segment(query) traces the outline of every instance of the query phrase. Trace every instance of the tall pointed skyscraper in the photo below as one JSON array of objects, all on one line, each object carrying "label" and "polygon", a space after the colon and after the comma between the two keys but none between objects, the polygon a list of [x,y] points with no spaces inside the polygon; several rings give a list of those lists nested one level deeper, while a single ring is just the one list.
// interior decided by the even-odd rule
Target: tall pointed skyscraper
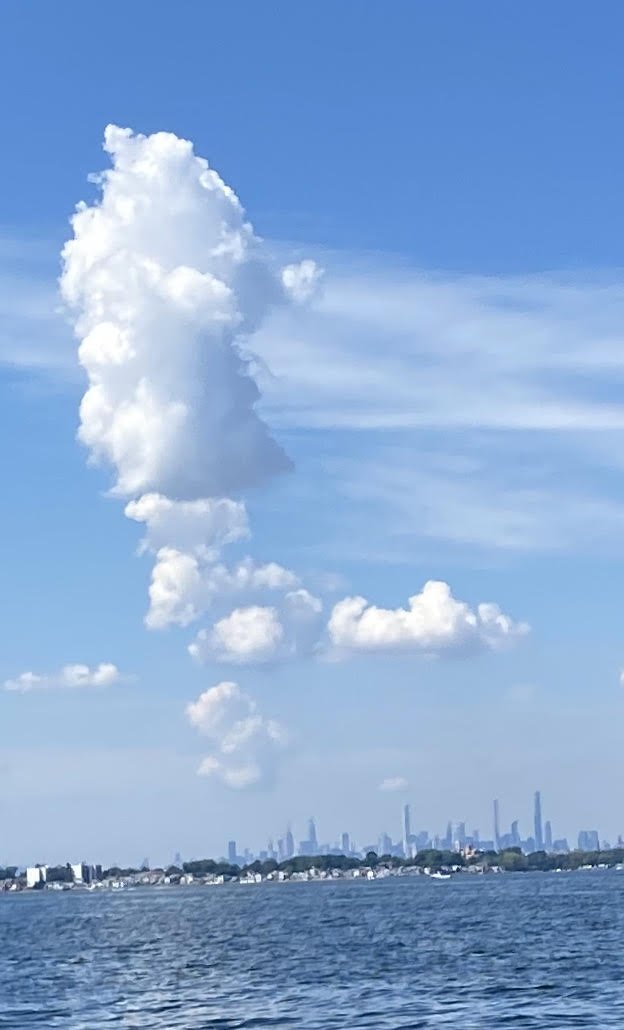
[{"label": "tall pointed skyscraper", "polygon": [[497,851],[500,851],[500,832],[499,809],[499,802],[496,798],[493,802],[494,839],[495,845]]},{"label": "tall pointed skyscraper", "polygon": [[544,848],[544,841],[542,823],[541,800],[541,795],[539,790],[535,792],[534,799],[534,834],[536,851],[542,851]]},{"label": "tall pointed skyscraper", "polygon": [[310,817],[308,825],[308,839],[312,847],[311,853],[316,855],[318,848],[317,834],[316,827],[314,817]]},{"label": "tall pointed skyscraper", "polygon": [[411,858],[411,827],[410,808],[409,804],[405,804],[403,808],[403,844],[404,854],[406,858]]}]

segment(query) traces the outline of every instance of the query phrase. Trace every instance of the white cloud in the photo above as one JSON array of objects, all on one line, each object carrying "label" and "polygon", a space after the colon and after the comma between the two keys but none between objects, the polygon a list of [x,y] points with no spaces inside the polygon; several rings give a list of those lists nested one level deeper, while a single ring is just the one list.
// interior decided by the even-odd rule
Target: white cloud
[{"label": "white cloud", "polygon": [[[104,146],[113,167],[96,178],[102,198],[91,206],[80,203],[72,220],[74,238],[64,247],[61,286],[65,301],[75,313],[80,362],[88,375],[89,387],[81,403],[79,436],[95,460],[110,463],[117,474],[114,492],[125,497],[155,491],[183,501],[224,495],[255,484],[289,468],[291,464],[254,410],[260,394],[242,352],[250,333],[257,329],[273,305],[288,302],[288,293],[267,252],[247,221],[238,198],[204,159],[194,155],[191,143],[164,131],[147,137],[112,125],[106,129]],[[300,293],[314,273],[303,266],[285,275],[292,293]]]},{"label": "white cloud", "polygon": [[201,761],[198,771],[199,775],[216,777],[231,789],[244,789],[249,787],[270,785],[275,776],[279,760],[288,742],[288,735],[282,725],[261,715],[254,700],[235,683],[226,681],[207,690],[187,706],[186,713],[191,724],[201,733],[212,741],[213,751]]},{"label": "white cloud", "polygon": [[[496,552],[517,553],[570,551],[613,554],[624,546],[624,504],[616,489],[620,476],[596,475],[600,461],[595,434],[584,453],[578,439],[571,435],[546,439],[541,434],[472,434],[463,431],[456,434],[427,435],[425,439],[415,433],[388,436],[344,450],[340,457],[324,463],[323,470],[328,479],[323,488],[334,505],[350,505],[349,534],[340,531],[328,542],[334,553],[352,556],[366,555],[396,561],[448,558],[450,544],[456,555],[462,548],[473,562],[475,555]],[[611,440],[611,461],[615,459],[620,440],[615,434]],[[606,447],[608,434],[599,434]],[[585,481],[590,475],[593,481],[590,487]]]},{"label": "white cloud", "polygon": [[383,792],[400,792],[406,790],[409,785],[407,780],[403,776],[387,777],[379,784],[379,790]]},{"label": "white cloud", "polygon": [[299,263],[286,266],[282,271],[282,282],[287,292],[292,296],[295,301],[302,302],[308,301],[316,291],[323,273],[322,269],[313,261],[308,259]]},{"label": "white cloud", "polygon": [[[624,427],[624,415],[608,389],[623,366],[624,287],[620,270],[504,275],[482,275],[429,272],[389,255],[370,256],[352,252],[321,252],[318,256],[324,267],[323,290],[314,292],[306,305],[273,306],[251,336],[252,346],[271,371],[263,385],[263,409],[271,412],[271,423],[298,427],[403,428],[488,428],[590,431]],[[16,255],[33,275],[8,280],[0,295],[3,315],[15,320],[6,342],[11,351],[6,360],[34,368],[71,362],[54,312],[55,298],[39,265],[52,269],[56,260],[43,243],[0,239],[0,263],[10,270]],[[125,212],[132,253],[136,252],[139,223],[154,236],[160,214],[165,236],[173,226],[182,227],[184,238],[196,240],[190,210],[194,200],[191,182],[184,183],[182,211],[129,212],[133,197],[138,206],[149,198],[148,186],[119,152],[114,158],[116,179],[105,183],[109,203],[90,233],[95,249],[104,251],[103,230],[122,230],[122,216]],[[158,141],[177,139],[163,132],[145,140],[146,163],[161,171],[153,176],[153,190],[163,184],[162,202],[173,162]],[[315,261],[287,264],[277,276],[279,288],[293,294],[283,280],[304,281]],[[260,254],[269,264],[293,258],[284,244],[263,242]],[[138,155],[141,136],[122,141]],[[180,165],[193,167],[190,148]],[[81,253],[79,274],[89,270]],[[222,203],[220,188],[210,200]],[[113,199],[119,201],[119,212],[112,211]],[[205,192],[198,189],[204,210]]]},{"label": "white cloud", "polygon": [[113,663],[102,663],[93,667],[83,664],[67,664],[56,673],[46,674],[37,674],[30,671],[24,672],[15,678],[6,680],[4,686],[6,690],[24,693],[39,690],[70,688],[107,687],[120,682],[125,679]]},{"label": "white cloud", "polygon": [[372,605],[364,597],[347,597],[333,607],[328,626],[329,638],[338,656],[352,652],[372,652],[440,654],[451,652],[468,653],[485,649],[496,649],[526,634],[529,627],[524,623],[516,623],[494,604],[480,603],[474,611],[465,603],[454,598],[447,583],[430,581],[425,584],[421,593],[410,597],[408,609],[385,609]]},{"label": "white cloud", "polygon": [[147,527],[140,549],[156,556],[149,589],[150,606],[144,622],[151,628],[190,624],[218,599],[244,594],[247,604],[265,601],[265,593],[298,588],[298,576],[276,563],[260,564],[248,557],[231,568],[218,562],[222,548],[249,535],[245,504],[226,495],[252,486],[291,466],[255,410],[259,394],[246,348],[250,337],[276,306],[300,305],[312,297],[321,273],[315,262],[305,261],[280,269],[249,223],[235,194],[193,149],[191,143],[166,132],[146,137],[111,125],[105,130],[105,146],[113,167],[95,179],[102,195],[91,207],[80,203],[72,220],[74,237],[64,248],[61,287],[65,301],[74,314],[80,360],[90,383],[81,405],[80,439],[89,447],[92,459],[112,465],[117,478],[112,492],[129,498],[124,514]]},{"label": "white cloud", "polygon": [[[275,306],[248,341],[259,358],[256,371],[262,375],[262,411],[275,426],[349,429],[342,455],[362,430],[362,450],[346,473],[349,482],[392,502],[384,521],[401,540],[400,557],[432,538],[487,550],[610,550],[621,545],[624,510],[614,477],[596,475],[597,466],[619,468],[624,417],[615,389],[623,368],[624,288],[620,271],[484,276],[426,272],[388,255],[322,253],[323,287],[303,305]],[[0,361],[70,374],[76,361],[54,310],[56,304],[50,282],[55,259],[42,242],[27,243],[0,239],[0,325]],[[388,480],[385,456],[371,456],[366,432],[377,427],[393,430],[393,438],[413,460],[396,456],[398,482],[411,481],[411,487],[398,493]],[[475,475],[464,479],[437,461],[438,454],[454,456],[461,452],[477,464]],[[275,266],[292,261],[292,251],[280,244],[270,244]],[[407,540],[401,507],[416,504]],[[350,538],[337,544],[355,554],[362,550],[362,540]],[[389,552],[390,546],[367,540],[368,551]],[[10,278],[16,258],[24,275]],[[576,481],[561,482],[566,465]],[[341,488],[341,472],[335,467],[336,488]],[[493,442],[501,455],[489,458]],[[510,447],[520,460],[504,455]]]},{"label": "white cloud", "polygon": [[190,501],[176,501],[158,493],[150,493],[128,503],[125,508],[125,516],[146,525],[146,535],[140,548],[155,553],[165,547],[198,555],[207,560],[215,560],[223,547],[238,540],[248,537],[249,533],[246,509],[243,503],[226,498],[203,498]]},{"label": "white cloud", "polygon": [[284,635],[284,631],[277,610],[272,607],[248,606],[250,607],[236,609],[215,624],[209,634],[202,630],[194,643],[190,645],[189,651],[193,657],[202,658],[212,655],[218,660],[243,664],[271,660],[282,646]]},{"label": "white cloud", "polygon": [[283,661],[312,653],[319,636],[322,607],[321,601],[304,589],[288,591],[280,601],[280,605],[268,607],[252,606],[236,609],[227,616],[216,622],[210,630],[201,630],[189,648],[189,653],[198,661],[214,660],[236,664],[260,664],[268,662]]},{"label": "white cloud", "polygon": [[144,621],[150,629],[163,629],[171,625],[185,626],[199,618],[216,600],[244,594],[249,599],[274,591],[291,589],[299,585],[298,576],[275,562],[260,564],[248,556],[230,568],[217,560],[222,547],[249,536],[246,508],[243,503],[224,498],[206,498],[193,501],[174,501],[160,494],[148,494],[126,504],[125,515],[145,524],[148,529],[140,549],[156,554],[149,589],[150,606]]},{"label": "white cloud", "polygon": [[274,424],[309,428],[471,430],[580,431],[624,427],[624,410],[607,388],[624,367],[621,327],[624,321],[624,290],[619,272],[610,276],[528,275],[523,277],[434,274],[383,258],[374,262],[355,254],[323,254],[323,288],[294,317],[289,310],[277,310],[254,338],[254,346],[273,372],[263,383],[264,406]]},{"label": "white cloud", "polygon": [[[322,603],[301,587],[297,575],[275,563],[259,564],[249,557],[230,567],[219,561],[222,548],[249,535],[245,506],[233,496],[291,466],[255,410],[260,394],[255,378],[273,365],[281,382],[269,377],[267,410],[281,410],[281,421],[311,426],[383,427],[474,424],[474,397],[460,394],[456,384],[470,382],[474,350],[483,358],[481,340],[466,321],[478,295],[498,330],[505,327],[501,299],[484,284],[446,283],[410,276],[400,284],[337,272],[334,282],[317,289],[322,273],[313,260],[280,267],[253,231],[235,194],[193,149],[191,143],[168,133],[143,136],[109,125],[104,142],[113,166],[96,179],[102,194],[93,206],[79,205],[72,221],[74,237],[64,248],[61,287],[80,339],[79,358],[89,381],[81,406],[79,435],[95,460],[111,464],[116,477],[113,492],[127,498],[126,516],[146,526],[142,549],[155,555],[146,623],[151,629],[189,625],[219,601],[242,595],[244,602],[200,632],[189,649],[194,658],[244,663],[284,660],[320,649]],[[407,611],[378,609],[361,598],[346,598],[334,607],[327,630],[335,651],[418,650],[429,652],[494,647],[523,631],[492,605],[480,605],[475,612],[453,599],[447,585],[429,583]],[[507,422],[492,416],[487,424],[508,426],[515,417],[511,394],[523,379],[517,367],[509,377],[505,368],[499,385]],[[530,401],[545,425],[560,425],[543,395]],[[489,390],[504,359],[490,347],[493,370],[489,380],[480,369],[479,389]],[[525,403],[517,424],[532,426]],[[297,311],[299,334],[292,334],[291,308]],[[372,345],[375,361],[361,360]],[[256,362],[247,347],[260,347]],[[383,343],[391,332],[393,347]]]},{"label": "white cloud", "polygon": [[28,239],[21,240],[0,234],[0,364],[45,374],[49,378],[59,379],[65,384],[76,379],[74,347],[58,310],[58,295],[54,279],[58,265],[58,258],[53,247],[40,240]]},{"label": "white cloud", "polygon": [[180,552],[172,548],[162,548],[158,553],[149,588],[150,605],[144,620],[149,629],[163,629],[172,624],[186,626],[197,618],[201,609],[196,606],[197,598],[202,595],[199,563],[194,555]]},{"label": "white cloud", "polygon": [[[329,650],[324,651],[329,658],[340,659],[359,652],[414,653],[433,655],[448,653],[468,655],[484,650],[497,650],[528,634],[528,625],[513,620],[492,603],[480,603],[473,611],[467,603],[455,600],[447,583],[430,581],[425,584],[421,593],[410,598],[408,609],[384,609],[371,604],[363,597],[347,597],[334,605],[327,626]],[[188,652],[199,662],[213,660],[235,664],[259,664],[287,660],[323,652],[322,603],[305,589],[287,592],[275,605],[239,607],[218,621],[209,629],[200,630]]]},{"label": "white cloud", "polygon": [[170,547],[164,547],[158,550],[149,588],[150,605],[145,621],[149,629],[162,629],[172,625],[186,626],[200,617],[216,598],[223,599],[237,594],[254,595],[293,588],[299,582],[295,574],[276,563],[257,564],[250,558],[246,558],[231,568],[221,563],[213,564],[191,554],[182,552]]},{"label": "white cloud", "polygon": [[455,547],[483,551],[556,551],[611,552],[624,541],[624,510],[616,476],[597,473],[597,467],[619,472],[624,411],[616,388],[623,375],[624,288],[620,271],[606,274],[483,276],[428,273],[383,256],[372,261],[358,254],[325,254],[323,289],[296,313],[278,310],[253,339],[253,346],[272,372],[259,380],[263,391],[262,410],[273,425],[322,432],[347,430],[334,450],[339,458],[323,465],[323,492],[356,498],[348,533],[327,542],[338,553],[404,560],[407,555],[431,553],[429,540],[449,542]]}]

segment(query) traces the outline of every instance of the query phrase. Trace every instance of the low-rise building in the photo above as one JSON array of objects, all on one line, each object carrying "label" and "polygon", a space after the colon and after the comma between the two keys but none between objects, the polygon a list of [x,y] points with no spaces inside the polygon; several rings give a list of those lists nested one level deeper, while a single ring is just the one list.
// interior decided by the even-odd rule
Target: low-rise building
[{"label": "low-rise building", "polygon": [[40,865],[26,868],[26,884],[27,888],[32,889],[39,887],[46,883],[47,877],[47,866],[38,866]]}]

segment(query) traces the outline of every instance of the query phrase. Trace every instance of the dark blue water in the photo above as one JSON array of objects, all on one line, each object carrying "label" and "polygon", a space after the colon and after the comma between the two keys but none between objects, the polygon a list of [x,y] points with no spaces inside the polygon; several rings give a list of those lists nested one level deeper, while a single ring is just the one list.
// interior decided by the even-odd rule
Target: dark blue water
[{"label": "dark blue water", "polygon": [[624,1027],[624,874],[595,872],[566,875],[508,875],[440,881],[404,880],[140,890],[117,894],[43,894],[0,897],[0,1027],[15,1030],[34,1027],[98,1030],[107,1026],[159,1030],[210,1028],[375,1028],[526,1028]]}]

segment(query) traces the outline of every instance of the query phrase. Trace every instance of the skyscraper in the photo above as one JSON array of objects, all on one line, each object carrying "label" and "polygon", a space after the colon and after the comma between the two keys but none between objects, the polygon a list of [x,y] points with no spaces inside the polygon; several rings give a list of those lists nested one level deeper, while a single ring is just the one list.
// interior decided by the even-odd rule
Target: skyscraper
[{"label": "skyscraper", "polygon": [[232,840],[228,842],[228,862],[232,865],[237,865],[237,854],[236,841]]},{"label": "skyscraper", "polygon": [[286,832],[285,841],[285,855],[287,859],[292,858],[295,853],[295,848],[294,839],[290,825],[289,825]]},{"label": "skyscraper", "polygon": [[406,858],[412,857],[410,849],[411,843],[411,821],[410,808],[409,804],[405,804],[403,808],[403,844],[404,854]]},{"label": "skyscraper", "polygon": [[351,850],[350,838],[349,833],[345,832],[341,835],[341,850],[344,855],[349,855]]},{"label": "skyscraper", "polygon": [[319,852],[315,821],[313,817],[311,817],[308,822],[308,835],[307,839],[300,841],[298,853],[303,856],[313,856],[318,854]]},{"label": "skyscraper", "polygon": [[377,848],[377,852],[379,856],[388,855],[392,852],[392,841],[388,834],[384,832],[380,835]]},{"label": "skyscraper", "polygon": [[544,848],[544,842],[542,824],[541,799],[540,791],[539,790],[535,792],[534,799],[534,831],[535,849],[541,852]]},{"label": "skyscraper", "polygon": [[578,849],[584,851],[599,851],[600,849],[599,836],[597,830],[583,830],[579,832],[578,839]]},{"label": "skyscraper", "polygon": [[550,820],[546,820],[544,828],[544,842],[545,850],[549,852],[553,851],[553,843],[552,828]]},{"label": "skyscraper", "polygon": [[500,832],[499,809],[499,802],[496,798],[493,803],[494,834],[494,841],[497,850],[500,850]]}]

